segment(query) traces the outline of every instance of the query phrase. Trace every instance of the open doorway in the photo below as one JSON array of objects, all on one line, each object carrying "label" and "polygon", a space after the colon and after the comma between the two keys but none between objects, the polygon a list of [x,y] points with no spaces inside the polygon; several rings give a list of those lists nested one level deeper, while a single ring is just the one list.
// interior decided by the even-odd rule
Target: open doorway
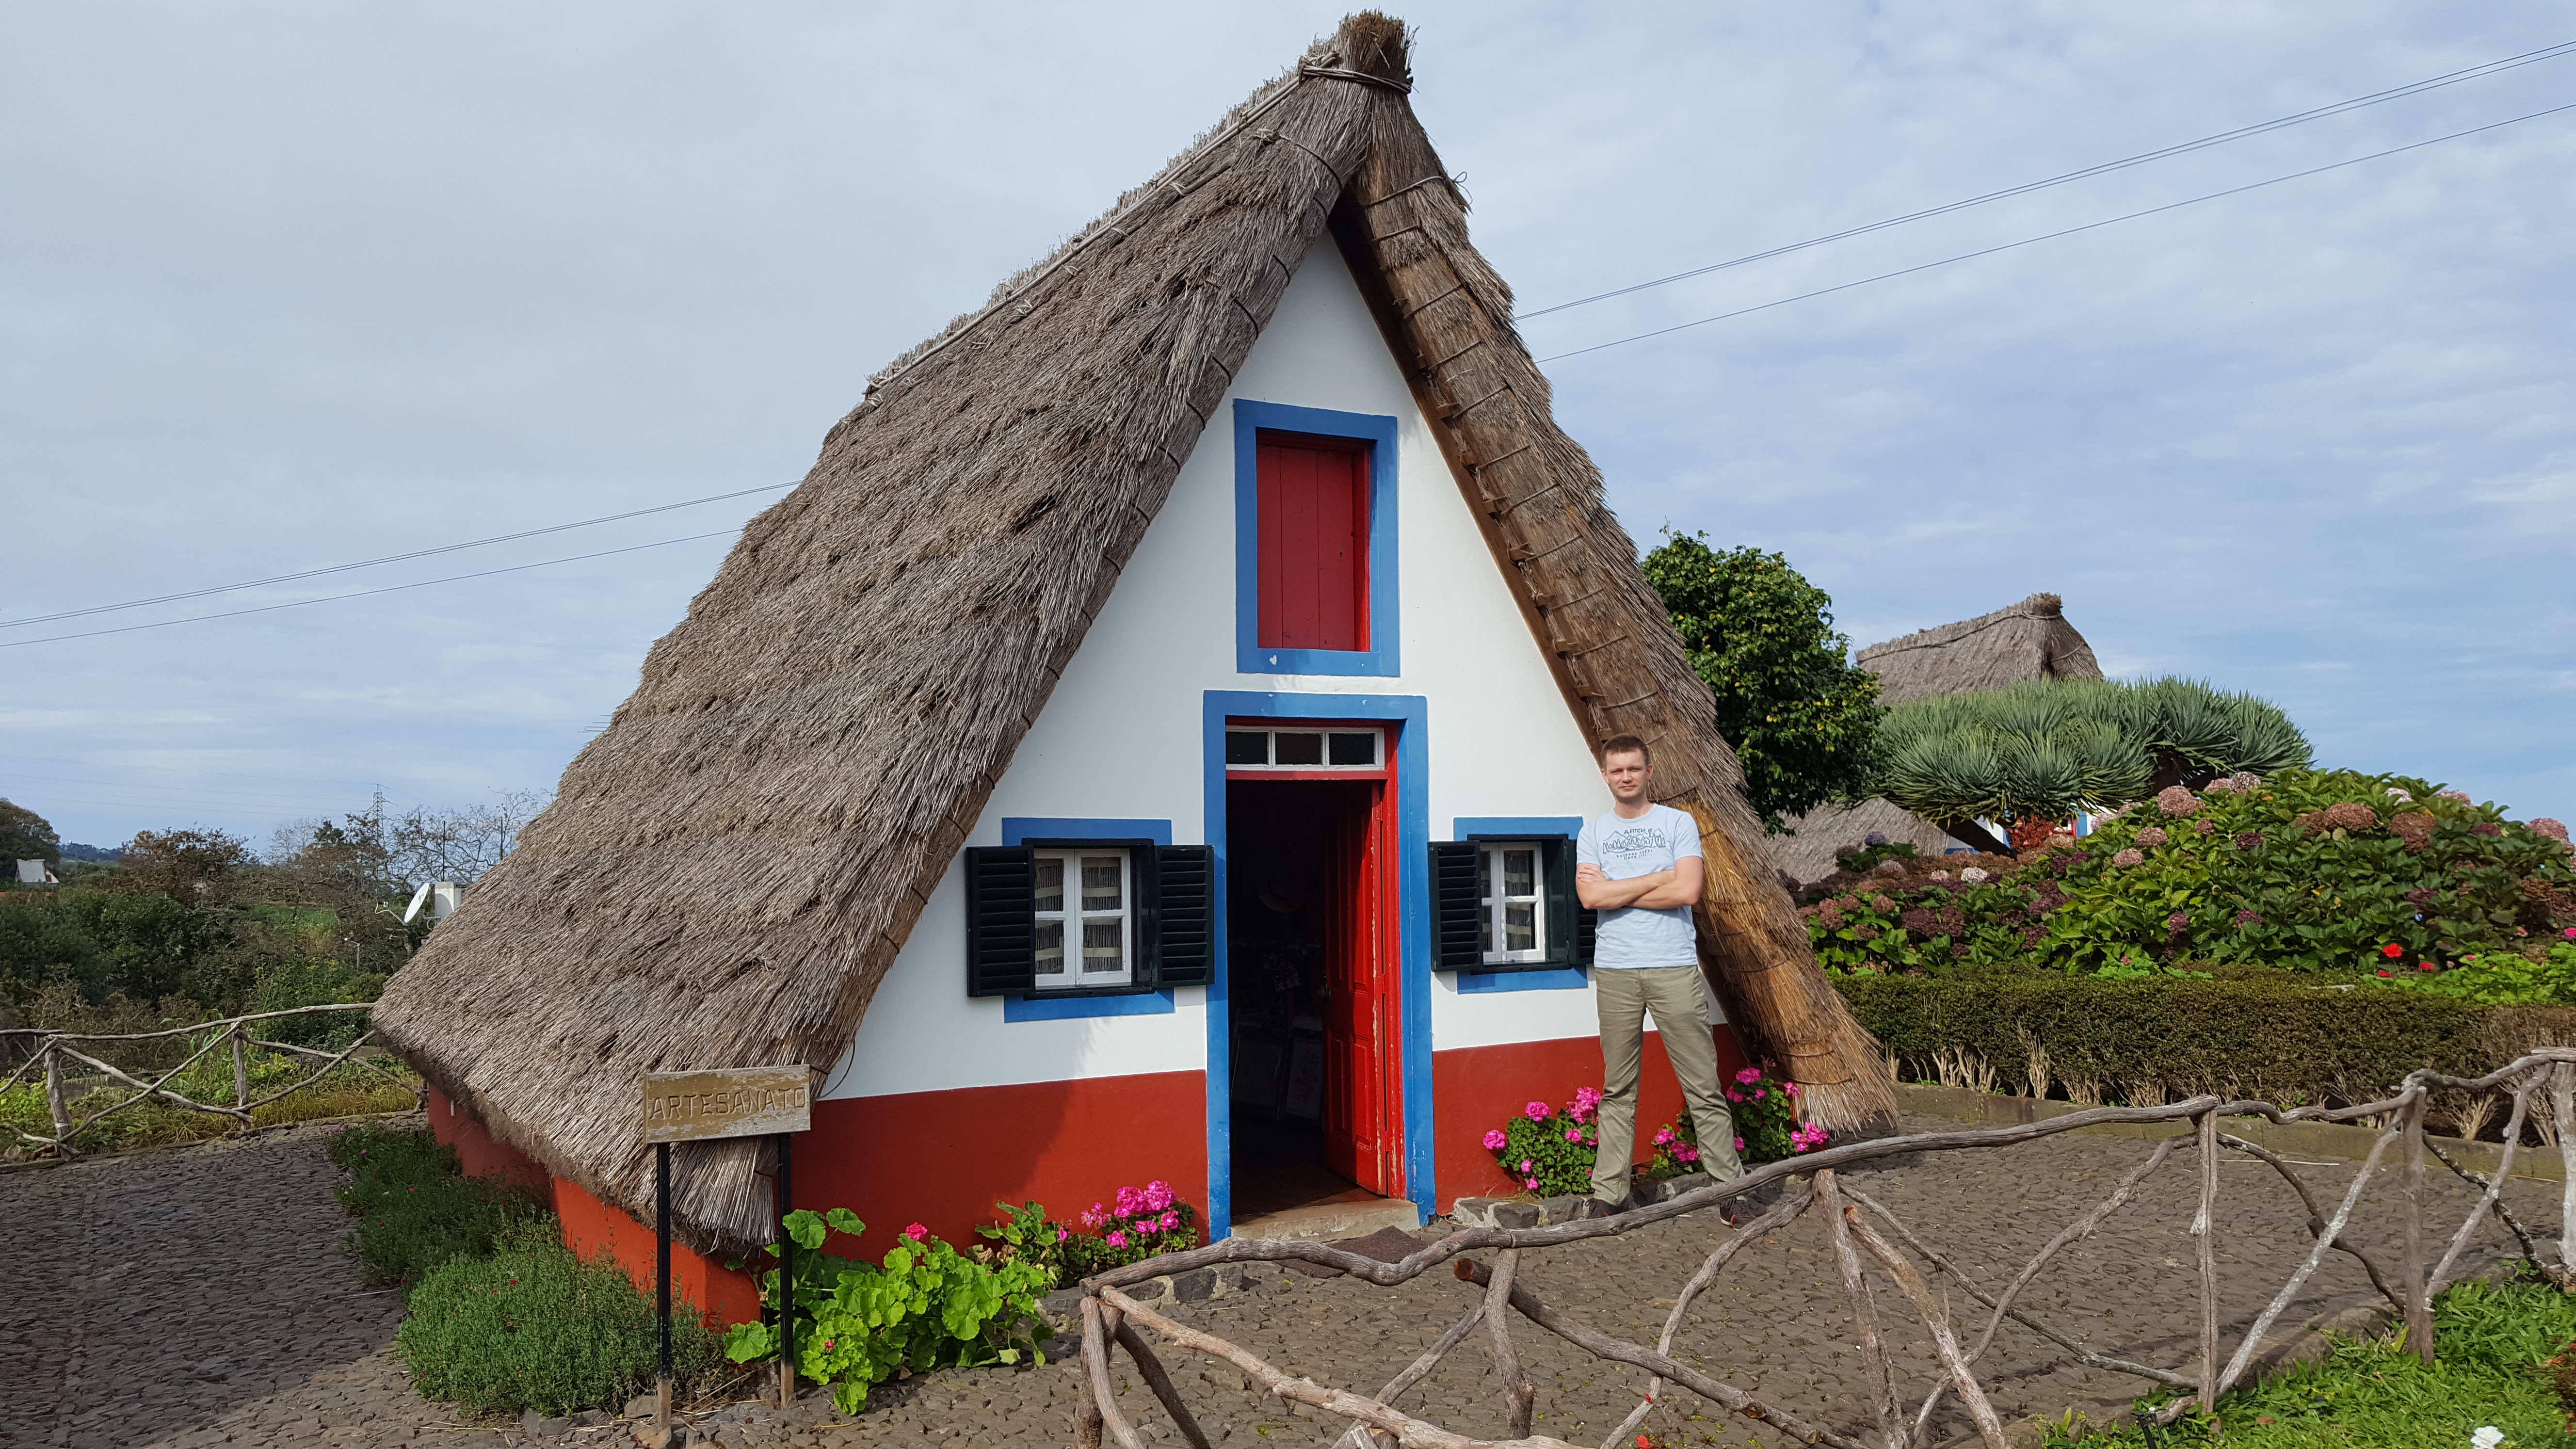
[{"label": "open doorway", "polygon": [[1403,1193],[1397,1032],[1399,956],[1393,921],[1395,877],[1386,779],[1229,779],[1226,806],[1233,1217],[1239,1222],[1289,1210],[1366,1202]]}]

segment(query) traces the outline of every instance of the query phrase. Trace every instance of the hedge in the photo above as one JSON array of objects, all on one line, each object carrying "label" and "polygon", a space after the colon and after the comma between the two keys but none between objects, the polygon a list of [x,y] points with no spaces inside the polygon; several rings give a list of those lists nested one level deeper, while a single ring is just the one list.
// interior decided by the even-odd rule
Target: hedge
[{"label": "hedge", "polygon": [[2030,1043],[2046,1050],[2053,1078],[2084,1077],[2100,1082],[2112,1099],[2132,1099],[2153,1084],[2176,1098],[2205,1090],[2287,1104],[2373,1100],[2419,1067],[2457,1075],[2481,1074],[2538,1045],[2576,1041],[2576,1008],[2478,1005],[2383,987],[2332,988],[2276,979],[2039,977],[1957,978],[1854,976],[1834,980],[1862,1024],[1916,1077],[1931,1076],[1936,1052],[1965,1050],[1993,1065],[1999,1089],[2025,1092]]}]

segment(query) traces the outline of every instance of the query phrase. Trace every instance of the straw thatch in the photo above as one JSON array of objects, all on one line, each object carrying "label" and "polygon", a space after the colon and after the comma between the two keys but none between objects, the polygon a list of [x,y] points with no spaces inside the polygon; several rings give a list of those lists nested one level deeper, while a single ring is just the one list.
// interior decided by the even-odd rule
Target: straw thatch
[{"label": "straw thatch", "polygon": [[[1769,872],[1735,761],[1588,457],[1550,421],[1548,388],[1511,325],[1511,293],[1467,241],[1463,202],[1409,108],[1408,36],[1397,21],[1363,12],[1053,256],[877,377],[797,490],[755,520],[688,615],[646,658],[639,688],[564,775],[556,801],[390,986],[375,1018],[390,1040],[489,1129],[608,1202],[639,1212],[650,1200],[649,1158],[637,1140],[636,1078],[645,1071],[793,1062],[829,1067],[849,1045],[877,985],[1119,575],[1310,245],[1338,245],[1369,297],[1575,711],[1597,738],[1630,731],[1654,740],[1666,799],[1700,819],[1711,865],[1703,931],[1734,1019],[1806,1084],[1817,1115],[1839,1130],[1890,1130],[1894,1104],[1873,1050],[1812,963],[1801,923]],[[729,1248],[766,1238],[767,1197],[752,1143],[690,1144],[676,1155],[675,1208],[692,1242]]]},{"label": "straw thatch", "polygon": [[2059,595],[2037,592],[2017,604],[1978,617],[1918,632],[1861,649],[1854,661],[1880,676],[1882,702],[1893,705],[1927,695],[1995,689],[2033,678],[2100,679],[2103,674],[2086,640],[2064,617]]},{"label": "straw thatch", "polygon": [[[1971,619],[1924,630],[1859,650],[1855,662],[1879,675],[1882,703],[1895,704],[1930,695],[2000,688],[2032,678],[2101,679],[2103,674],[2086,640],[2064,617],[2059,595],[2035,593],[2017,604]],[[1789,821],[1793,834],[1771,838],[1771,859],[1784,874],[1799,884],[1820,880],[1835,869],[1833,852],[1877,832],[1893,842],[1912,843],[1921,854],[1937,854],[1954,843],[1950,833],[1879,797],[1851,806],[1825,806]]]}]

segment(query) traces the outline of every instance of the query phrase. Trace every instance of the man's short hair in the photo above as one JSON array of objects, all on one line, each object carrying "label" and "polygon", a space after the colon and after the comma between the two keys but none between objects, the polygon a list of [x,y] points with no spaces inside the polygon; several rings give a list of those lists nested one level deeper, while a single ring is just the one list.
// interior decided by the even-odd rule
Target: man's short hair
[{"label": "man's short hair", "polygon": [[1612,754],[1631,753],[1638,754],[1645,765],[1652,766],[1651,752],[1645,741],[1636,735],[1623,733],[1612,737],[1602,743],[1599,750],[1600,763],[1606,768],[1608,759]]}]

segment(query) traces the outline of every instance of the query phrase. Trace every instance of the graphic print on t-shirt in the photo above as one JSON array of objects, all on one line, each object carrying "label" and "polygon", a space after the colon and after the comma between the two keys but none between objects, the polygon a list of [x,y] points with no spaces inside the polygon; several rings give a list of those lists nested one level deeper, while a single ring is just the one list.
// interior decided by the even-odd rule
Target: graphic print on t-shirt
[{"label": "graphic print on t-shirt", "polygon": [[[1692,817],[1674,808],[1655,804],[1642,816],[1627,820],[1612,812],[1595,817],[1585,823],[1577,844],[1577,863],[1597,865],[1608,880],[1630,879],[1673,869],[1680,857],[1701,857],[1698,828]],[[1630,906],[1599,912],[1595,941],[1594,966],[1613,970],[1696,965],[1695,933],[1689,906],[1657,909]]]}]

